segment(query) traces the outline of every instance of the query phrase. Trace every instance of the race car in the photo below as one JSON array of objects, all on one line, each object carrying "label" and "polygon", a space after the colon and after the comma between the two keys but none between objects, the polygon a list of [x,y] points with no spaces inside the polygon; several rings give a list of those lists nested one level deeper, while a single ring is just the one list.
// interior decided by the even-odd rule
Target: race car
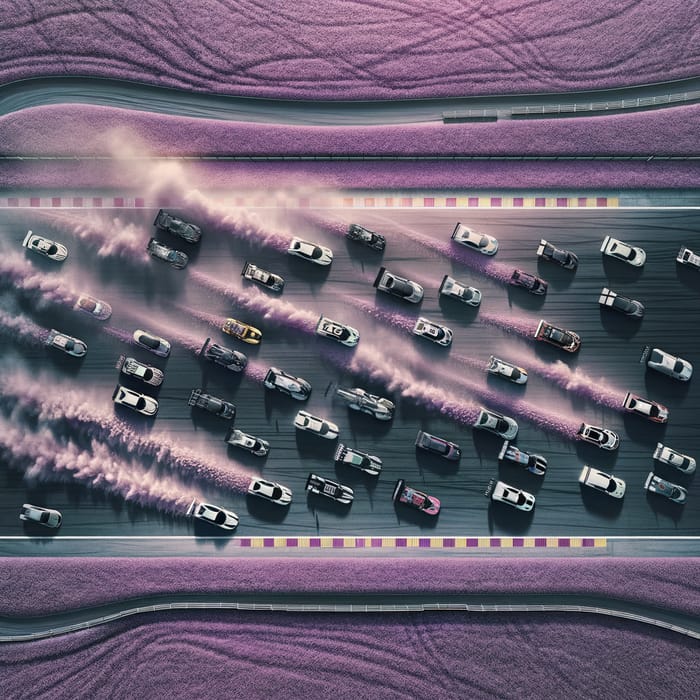
[{"label": "race car", "polygon": [[599,303],[602,307],[611,309],[619,312],[627,316],[640,319],[643,317],[645,309],[642,303],[636,300],[620,295],[606,287],[600,291]]},{"label": "race car", "polygon": [[330,338],[348,347],[355,347],[359,341],[360,337],[359,331],[352,327],[342,324],[322,315],[319,319],[316,326],[316,334],[320,336]]},{"label": "race car", "polygon": [[87,314],[92,317],[103,321],[109,319],[112,314],[112,309],[109,304],[86,294],[81,294],[74,304],[73,309]]},{"label": "race car", "polygon": [[62,514],[57,510],[51,509],[26,503],[23,504],[19,514],[19,519],[27,522],[39,524],[49,528],[59,528],[62,522]]},{"label": "race car", "polygon": [[425,431],[419,430],[414,444],[418,448],[437,455],[451,461],[458,461],[461,456],[461,448],[457,444],[437,436],[431,434]]},{"label": "race car", "polygon": [[26,235],[22,244],[25,248],[57,262],[62,262],[68,257],[68,249],[62,244],[53,241],[40,235],[36,234],[29,230]]},{"label": "race car", "polygon": [[116,368],[120,370],[124,375],[133,377],[142,381],[152,386],[158,386],[163,383],[164,374],[161,370],[157,368],[139,361],[134,358],[120,355],[119,359],[116,364]]},{"label": "race car", "polygon": [[239,372],[243,371],[247,365],[248,359],[246,355],[238,351],[230,349],[216,343],[210,343],[211,339],[207,338],[200,352],[201,356],[210,361],[232,371]]},{"label": "race car", "polygon": [[454,299],[474,307],[478,307],[481,303],[482,295],[481,291],[475,288],[459,282],[449,275],[445,275],[439,289],[439,294],[448,298]]},{"label": "race car", "polygon": [[386,244],[386,240],[384,236],[357,224],[350,224],[346,236],[348,239],[362,243],[366,246],[378,251],[384,251]]},{"label": "race car", "polygon": [[491,479],[488,484],[485,492],[485,496],[490,497],[491,501],[504,503],[524,512],[532,511],[535,504],[535,499],[534,495],[520,489],[516,488],[496,479]]},{"label": "race car", "polygon": [[424,291],[422,286],[410,280],[400,277],[389,272],[385,267],[381,267],[378,272],[373,284],[376,289],[397,297],[412,303],[418,303],[423,299]]},{"label": "race car", "polygon": [[147,250],[153,257],[164,261],[168,263],[176,269],[183,269],[188,264],[188,256],[183,252],[174,249],[158,241],[152,237],[147,244]]},{"label": "race car", "polygon": [[610,475],[595,468],[585,465],[582,470],[579,476],[579,484],[587,486],[614,498],[621,498],[625,495],[626,486],[625,482],[617,477]]},{"label": "race car", "polygon": [[302,378],[293,376],[275,367],[271,367],[266,374],[264,381],[264,386],[269,389],[274,389],[291,397],[297,400],[303,401],[309,398],[311,391],[311,386],[307,381]]},{"label": "race car", "polygon": [[568,352],[575,352],[579,349],[581,342],[581,338],[575,332],[561,329],[550,324],[543,320],[540,320],[534,338],[541,341],[546,342]]},{"label": "race car", "polygon": [[186,222],[180,218],[161,209],[160,209],[154,221],[154,226],[161,231],[166,231],[181,238],[190,243],[196,243],[200,241],[202,234],[201,228],[191,223]]},{"label": "race car", "polygon": [[544,239],[541,239],[537,251],[537,256],[542,259],[556,264],[566,269],[575,270],[578,265],[578,257],[572,252],[558,248]]},{"label": "race car", "polygon": [[643,249],[635,246],[631,246],[623,242],[608,235],[605,237],[600,249],[600,252],[607,256],[620,260],[636,267],[640,267],[644,265],[646,258],[646,254]]},{"label": "race car", "polygon": [[700,270],[700,256],[684,246],[682,246],[676,258],[676,261],[681,264],[687,266],[696,270]]},{"label": "race car", "polygon": [[246,279],[257,283],[269,290],[279,292],[283,291],[285,282],[282,277],[262,269],[253,264],[246,261],[242,270],[241,275]]},{"label": "race car", "polygon": [[163,357],[168,357],[170,353],[171,347],[170,343],[166,340],[160,337],[139,329],[133,332],[133,340],[135,344],[144,348],[156,355]]},{"label": "race car", "polygon": [[506,439],[497,458],[502,461],[509,461],[524,467],[527,471],[538,476],[544,476],[547,468],[547,461],[545,457],[538,454],[528,453],[527,451],[521,450]]},{"label": "race car", "polygon": [[322,266],[326,266],[330,265],[333,259],[333,253],[330,248],[309,242],[295,236],[291,241],[288,248],[287,253]]},{"label": "race car", "polygon": [[371,394],[361,388],[337,388],[336,395],[346,402],[349,408],[368,414],[379,420],[391,420],[393,416],[395,405],[393,402],[386,398]]},{"label": "race car", "polygon": [[248,494],[262,498],[276,504],[285,506],[290,504],[292,500],[292,491],[286,486],[260,478],[253,478],[250,483],[248,489]]},{"label": "race car", "polygon": [[373,476],[379,475],[382,467],[382,460],[375,456],[350,447],[340,443],[337,447],[335,452],[334,459],[336,463],[353,467]]},{"label": "race car", "polygon": [[534,275],[519,269],[515,269],[512,274],[509,283],[512,286],[520,287],[534,295],[545,295],[547,291],[548,285],[546,281]]},{"label": "race car", "polygon": [[516,366],[491,354],[487,368],[487,372],[493,375],[502,377],[516,384],[523,384],[527,383],[528,377],[528,373],[524,368]]},{"label": "race car", "polygon": [[399,479],[396,483],[393,493],[392,500],[396,503],[404,504],[428,515],[437,515],[441,507],[441,501],[435,497],[426,494],[407,485],[403,479]]},{"label": "race car", "polygon": [[229,531],[233,530],[239,525],[239,517],[234,512],[213,504],[199,502],[195,499],[191,503],[186,512],[186,516],[190,516],[211,525],[214,525]]},{"label": "race car", "polygon": [[424,317],[418,317],[412,330],[413,334],[427,339],[439,345],[447,347],[451,344],[453,337],[453,331],[449,328],[435,323]]},{"label": "race car", "polygon": [[246,324],[233,318],[227,318],[221,329],[224,332],[248,344],[259,344],[262,337],[262,332],[258,329],[248,324]]},{"label": "race car", "polygon": [[687,499],[687,490],[681,486],[671,482],[651,472],[649,472],[644,485],[644,489],[648,492],[654,493],[663,496],[676,503],[680,504],[684,504]]},{"label": "race car", "polygon": [[686,474],[692,474],[696,469],[696,460],[689,456],[678,452],[666,446],[661,443],[657,443],[653,456],[654,459],[671,466]]},{"label": "race car", "polygon": [[80,358],[85,356],[87,352],[87,344],[81,340],[60,332],[55,329],[51,329],[45,341],[46,345],[60,350],[73,357]]},{"label": "race car", "polygon": [[689,381],[692,376],[693,368],[691,363],[684,359],[677,357],[657,348],[653,348],[646,346],[641,355],[640,362],[646,362],[647,367],[657,371],[680,381]]},{"label": "race car", "polygon": [[234,404],[209,394],[203,393],[201,389],[193,389],[187,402],[189,406],[200,408],[219,417],[226,419],[234,419],[236,414],[236,408]]},{"label": "race car", "polygon": [[337,502],[343,504],[349,504],[353,502],[354,492],[350,487],[312,473],[307,476],[306,486],[306,490],[314,494],[324,496]]},{"label": "race car", "polygon": [[478,232],[460,223],[457,223],[451,236],[452,240],[477,252],[490,256],[495,255],[498,249],[498,241],[492,236]]},{"label": "race car", "polygon": [[331,421],[318,417],[303,410],[297,412],[294,421],[294,425],[297,429],[308,432],[326,439],[333,440],[337,438],[339,433],[338,426]]},{"label": "race car", "polygon": [[500,436],[507,440],[512,440],[517,436],[518,430],[517,422],[513,419],[496,412],[484,408],[480,408],[480,412],[473,427],[486,430]]},{"label": "race car", "polygon": [[606,450],[615,450],[619,445],[620,440],[618,435],[611,430],[583,423],[582,423],[577,433],[577,438],[584,441]]},{"label": "race car", "polygon": [[229,445],[243,449],[256,456],[265,456],[269,453],[270,445],[266,440],[259,438],[235,429],[231,426],[228,431],[225,440]]},{"label": "race car", "polygon": [[139,393],[121,385],[118,383],[113,393],[112,399],[115,404],[124,406],[144,415],[150,417],[155,416],[158,410],[158,404],[157,400],[147,395]]},{"label": "race car", "polygon": [[664,423],[668,421],[669,412],[666,407],[657,402],[646,399],[632,393],[628,392],[623,401],[623,408],[628,412],[636,414],[655,422],[660,423]]}]

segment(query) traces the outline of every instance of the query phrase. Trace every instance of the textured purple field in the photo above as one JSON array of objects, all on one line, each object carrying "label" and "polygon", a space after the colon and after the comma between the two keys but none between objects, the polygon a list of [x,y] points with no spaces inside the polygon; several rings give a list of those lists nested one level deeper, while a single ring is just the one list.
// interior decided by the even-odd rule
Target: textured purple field
[{"label": "textured purple field", "polygon": [[626,621],[601,621],[588,617],[523,614],[485,616],[449,613],[345,615],[192,612],[153,615],[147,620],[125,621],[62,638],[0,647],[2,697],[17,697],[17,688],[32,688],[32,696],[71,700],[75,698],[199,698],[229,696],[248,699],[409,698],[459,699],[463,698],[566,699],[667,697],[679,700],[695,697],[699,678],[696,640]]},{"label": "textured purple field", "polygon": [[699,16],[695,4],[673,0],[641,0],[622,2],[565,0],[472,2],[395,0],[383,3],[345,0],[268,3],[201,1],[196,6],[164,0],[123,0],[117,5],[111,0],[57,0],[47,3],[32,3],[22,0],[0,5],[0,83],[44,75],[78,75],[120,78],[186,89],[269,97],[353,99],[560,91],[646,83],[697,75],[700,67]]},{"label": "textured purple field", "polygon": [[0,155],[117,155],[140,146],[137,152],[164,155],[208,154],[213,155],[324,155],[328,154],[423,155],[583,155],[587,154],[616,155],[690,155],[700,153],[700,104],[644,112],[606,116],[524,121],[510,120],[487,124],[419,124],[384,127],[329,127],[289,126],[230,122],[163,115],[104,107],[80,105],[58,105],[34,108],[0,117]]},{"label": "textured purple field", "polygon": [[[700,613],[699,559],[530,559],[458,559],[436,558],[415,560],[403,559],[252,559],[247,557],[242,559],[155,559],[5,558],[0,569],[0,615],[37,615],[149,594],[187,592],[360,592],[401,592],[424,591],[505,593],[542,592],[594,592],[616,598],[671,608],[696,615]],[[431,576],[424,575],[427,567]]]}]

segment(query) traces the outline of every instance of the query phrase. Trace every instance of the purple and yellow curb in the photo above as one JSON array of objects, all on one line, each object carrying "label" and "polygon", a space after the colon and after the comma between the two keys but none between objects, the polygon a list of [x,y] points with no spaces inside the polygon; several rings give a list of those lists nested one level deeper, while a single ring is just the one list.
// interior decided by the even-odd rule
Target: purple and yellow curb
[{"label": "purple and yellow curb", "polygon": [[232,539],[231,543],[235,546],[259,549],[312,549],[316,548],[327,549],[449,549],[453,550],[494,549],[539,549],[543,548],[556,549],[607,548],[607,541],[605,537],[424,537],[310,537],[241,537]]}]

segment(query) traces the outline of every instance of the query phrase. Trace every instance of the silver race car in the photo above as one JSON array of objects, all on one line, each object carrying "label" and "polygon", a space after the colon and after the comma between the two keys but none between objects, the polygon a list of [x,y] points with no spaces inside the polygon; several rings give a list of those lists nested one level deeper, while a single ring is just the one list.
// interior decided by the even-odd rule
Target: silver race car
[{"label": "silver race car", "polygon": [[482,297],[481,291],[473,287],[465,285],[449,275],[445,275],[439,289],[439,294],[448,298],[454,299],[474,307],[478,307],[481,303]]},{"label": "silver race car", "polygon": [[445,347],[451,344],[453,337],[453,333],[451,329],[445,326],[435,323],[424,317],[418,317],[413,329],[413,334],[427,339],[437,344]]},{"label": "silver race car", "polygon": [[292,490],[281,484],[260,478],[253,478],[250,483],[248,489],[248,494],[262,498],[278,505],[288,506],[292,500]]},{"label": "silver race car", "polygon": [[700,256],[688,248],[684,246],[681,247],[675,261],[681,264],[696,270],[700,271]]},{"label": "silver race car", "polygon": [[651,472],[648,475],[643,488],[648,492],[654,493],[663,496],[672,501],[679,504],[684,504],[687,499],[687,492],[685,488],[667,480]]},{"label": "silver race car", "polygon": [[452,240],[474,251],[490,256],[495,255],[498,250],[498,241],[492,236],[478,232],[460,223],[457,223],[451,236]]},{"label": "silver race car", "polygon": [[359,341],[360,337],[359,331],[352,327],[335,321],[325,316],[321,316],[318,321],[316,327],[316,334],[320,336],[329,338],[348,347],[355,347]]},{"label": "silver race car", "polygon": [[412,303],[418,303],[423,299],[424,291],[422,286],[412,281],[389,272],[385,267],[381,267],[372,285],[378,290]]},{"label": "silver race car", "polygon": [[135,344],[148,350],[154,354],[163,357],[168,357],[170,353],[171,347],[170,343],[166,340],[160,337],[138,328],[133,334],[133,340]]},{"label": "silver race car", "polygon": [[335,462],[358,469],[372,476],[378,476],[382,467],[382,461],[380,458],[350,447],[340,443],[336,449],[334,457]]},{"label": "silver race car", "polygon": [[578,439],[589,443],[606,450],[614,450],[618,448],[620,440],[618,435],[614,431],[584,423],[582,423],[577,433]]},{"label": "silver race car", "polygon": [[526,384],[528,377],[527,371],[523,368],[491,355],[487,367],[487,372],[493,375],[502,377],[516,384]]},{"label": "silver race car", "polygon": [[280,276],[267,271],[249,262],[245,262],[241,275],[246,279],[257,283],[267,289],[277,292],[282,292],[285,284],[284,279]]},{"label": "silver race car", "polygon": [[585,465],[582,470],[579,476],[579,482],[580,484],[591,488],[614,498],[621,498],[625,495],[626,485],[623,480],[592,467]]},{"label": "silver race car", "polygon": [[298,429],[318,436],[326,439],[333,440],[337,438],[339,433],[338,425],[329,420],[318,417],[303,410],[300,410],[295,417],[294,422],[294,426]]},{"label": "silver race car", "polygon": [[188,264],[188,256],[183,252],[174,249],[158,241],[152,237],[147,244],[147,250],[153,257],[168,263],[176,269],[183,269]]},{"label": "silver race car", "polygon": [[267,441],[235,429],[231,426],[226,436],[225,441],[230,445],[247,451],[256,456],[265,456],[269,453],[270,445]]},{"label": "silver race car", "polygon": [[83,341],[63,333],[55,329],[51,329],[45,341],[46,345],[57,349],[73,357],[80,358],[85,356],[87,352],[87,344]]},{"label": "silver race car", "polygon": [[158,386],[163,383],[164,374],[161,370],[155,367],[141,362],[132,357],[128,357],[121,355],[116,364],[116,368],[120,370],[124,375],[136,378],[145,383],[154,386]]},{"label": "silver race car", "polygon": [[271,367],[266,374],[264,381],[264,386],[269,389],[274,389],[297,400],[303,401],[309,398],[311,391],[311,386],[307,381],[302,378],[293,376],[275,367]]},{"label": "silver race car", "polygon": [[22,244],[25,248],[57,262],[62,262],[68,257],[68,249],[62,244],[53,241],[40,235],[36,234],[29,230],[26,235]]},{"label": "silver race car", "polygon": [[361,388],[338,388],[336,391],[336,396],[345,401],[349,408],[368,414],[379,420],[387,421],[392,419],[395,407],[394,403],[386,398],[371,394]]},{"label": "silver race car", "polygon": [[213,504],[199,502],[195,499],[191,503],[186,512],[186,516],[189,516],[206,523],[230,531],[234,530],[239,525],[239,516],[234,512]]},{"label": "silver race car", "polygon": [[113,393],[112,399],[115,404],[124,406],[144,415],[150,417],[155,416],[158,410],[158,402],[153,398],[147,395],[139,393],[128,388],[118,384]]},{"label": "silver race car", "polygon": [[288,248],[287,253],[322,266],[326,266],[330,265],[333,259],[333,253],[331,249],[327,247],[309,242],[295,236],[291,241]]},{"label": "silver race car", "polygon": [[646,253],[642,248],[630,245],[623,242],[608,235],[605,237],[600,249],[601,253],[607,256],[612,257],[636,267],[640,267],[644,265],[646,258]]},{"label": "silver race car", "polygon": [[498,459],[504,461],[510,461],[523,467],[529,472],[538,476],[544,476],[547,468],[547,461],[545,457],[541,455],[528,452],[520,449],[509,441],[506,440],[503,445],[499,454]]},{"label": "silver race car", "polygon": [[654,459],[671,466],[686,474],[692,474],[696,469],[696,460],[692,457],[676,451],[658,442],[653,455]]},{"label": "silver race car", "polygon": [[535,504],[535,496],[525,491],[509,485],[497,479],[491,479],[484,494],[495,502],[504,503],[524,512],[532,511]]},{"label": "silver race car", "polygon": [[486,430],[500,436],[507,440],[512,440],[517,436],[518,430],[518,425],[516,421],[510,417],[501,414],[481,407],[481,410],[473,427],[476,428]]},{"label": "silver race car", "polygon": [[26,503],[21,508],[19,516],[20,520],[31,523],[36,523],[49,528],[59,528],[62,522],[62,514],[57,510],[51,509]]},{"label": "silver race car", "polygon": [[682,358],[674,356],[660,349],[647,346],[643,350],[640,360],[641,363],[646,362],[647,367],[680,381],[689,381],[692,376],[693,368],[690,362]]},{"label": "silver race car", "polygon": [[109,319],[112,314],[112,308],[108,303],[95,298],[86,294],[81,294],[76,301],[73,307],[74,310],[82,312],[92,317],[102,321]]}]

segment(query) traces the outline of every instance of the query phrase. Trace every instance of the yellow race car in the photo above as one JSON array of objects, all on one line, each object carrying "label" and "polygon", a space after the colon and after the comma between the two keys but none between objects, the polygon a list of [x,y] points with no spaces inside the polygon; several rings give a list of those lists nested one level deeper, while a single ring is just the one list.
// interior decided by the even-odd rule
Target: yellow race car
[{"label": "yellow race car", "polygon": [[232,318],[227,318],[222,327],[222,331],[237,338],[242,341],[249,344],[259,344],[262,337],[262,332],[256,328]]}]

